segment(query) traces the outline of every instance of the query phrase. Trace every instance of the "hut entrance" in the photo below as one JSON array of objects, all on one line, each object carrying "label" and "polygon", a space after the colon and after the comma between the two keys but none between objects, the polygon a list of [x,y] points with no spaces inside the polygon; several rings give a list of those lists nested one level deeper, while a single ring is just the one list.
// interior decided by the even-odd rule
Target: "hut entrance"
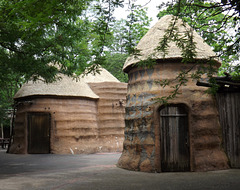
[{"label": "hut entrance", "polygon": [[50,153],[50,126],[51,120],[50,113],[28,113],[27,120],[28,118],[28,153],[32,154],[37,153],[42,154],[46,153]]},{"label": "hut entrance", "polygon": [[160,110],[160,127],[161,135],[160,133],[161,163],[161,169],[163,172],[172,171],[190,171],[190,159],[189,146],[188,123],[188,114],[186,110],[183,106],[169,105],[171,106],[167,106]]}]

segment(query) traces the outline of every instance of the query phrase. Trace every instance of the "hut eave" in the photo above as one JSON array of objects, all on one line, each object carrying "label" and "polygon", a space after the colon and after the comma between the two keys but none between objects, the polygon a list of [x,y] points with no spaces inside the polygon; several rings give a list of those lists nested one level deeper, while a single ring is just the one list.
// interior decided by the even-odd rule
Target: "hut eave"
[{"label": "hut eave", "polygon": [[47,97],[62,98],[68,98],[72,99],[79,98],[94,99],[97,99],[95,100],[99,99],[99,95],[98,97],[97,95],[93,97],[87,96],[81,95],[83,96],[71,95],[66,95],[50,94],[32,94],[30,95],[15,97],[15,95],[13,99],[16,101],[20,101],[27,98],[38,97]]},{"label": "hut eave", "polygon": [[[163,58],[164,57],[147,58],[139,59],[137,60],[131,57],[130,57],[127,59],[123,68],[123,71],[126,73],[128,73],[133,67],[138,66],[138,63],[141,62],[147,61],[149,58],[156,61],[161,63],[163,62],[165,63],[173,61],[178,61],[176,62],[181,63],[182,59],[183,59],[182,56],[176,56],[174,57],[166,56]],[[221,61],[219,59],[215,58],[209,59],[209,57],[203,57],[205,56],[201,57],[195,58],[193,63],[197,63],[199,60],[201,63],[206,62],[206,63],[210,60],[214,61],[214,62],[216,65],[216,67],[220,67],[221,65]]]}]

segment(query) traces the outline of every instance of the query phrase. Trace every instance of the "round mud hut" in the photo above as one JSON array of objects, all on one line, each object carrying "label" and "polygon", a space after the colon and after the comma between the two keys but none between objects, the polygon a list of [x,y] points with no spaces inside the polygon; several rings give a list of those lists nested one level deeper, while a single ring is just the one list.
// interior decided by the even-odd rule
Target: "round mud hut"
[{"label": "round mud hut", "polygon": [[[192,68],[190,72],[195,72],[198,67],[194,67],[198,60],[207,64],[208,60],[216,55],[211,49],[195,31],[193,31],[193,40],[196,45],[196,61],[186,64],[182,63],[182,52],[177,46],[175,42],[169,42],[168,53],[164,56],[162,52],[157,52],[156,49],[173,19],[173,16],[168,15],[161,18],[147,33],[140,41],[136,48],[140,51],[140,55],[130,56],[126,61],[122,71],[127,73],[129,77],[126,105],[125,124],[125,139],[123,145],[123,151],[118,163],[119,167],[131,170],[150,172],[189,171],[204,171],[224,169],[228,168],[228,160],[222,146],[221,128],[219,122],[219,117],[214,96],[205,93],[206,88],[197,86],[195,81],[189,80],[186,86],[180,87],[180,94],[176,98],[169,100],[167,105],[156,103],[153,99],[170,95],[173,89],[169,86],[163,88],[157,81],[171,80],[176,78],[180,71],[186,71]],[[192,29],[186,24],[183,25],[182,19],[177,19],[176,26],[180,35],[185,33],[187,29]],[[139,62],[147,61],[150,58],[155,60],[155,64],[151,67],[138,66]],[[215,59],[215,65],[220,66],[220,62]]]},{"label": "round mud hut", "polygon": [[127,84],[120,82],[106,70],[101,68],[100,74],[93,75],[89,74],[77,81],[64,75],[60,75],[61,80],[53,83],[47,84],[40,80],[35,82],[31,81],[24,84],[16,94],[14,98],[17,108],[14,128],[13,132],[12,141],[9,152],[22,154],[31,153],[77,154],[85,153],[110,152],[122,151],[122,145],[124,137],[124,120],[125,108],[123,103],[126,98]]}]

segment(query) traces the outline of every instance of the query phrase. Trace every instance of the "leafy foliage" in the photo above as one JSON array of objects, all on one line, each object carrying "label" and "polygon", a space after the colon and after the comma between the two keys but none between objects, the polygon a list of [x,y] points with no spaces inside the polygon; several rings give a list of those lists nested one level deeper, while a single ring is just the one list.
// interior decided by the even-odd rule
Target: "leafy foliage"
[{"label": "leafy foliage", "polygon": [[71,76],[75,72],[83,71],[91,57],[88,47],[87,24],[83,14],[91,0],[80,1],[76,0],[67,1],[63,0],[47,0],[43,1],[31,0],[1,0],[0,3],[0,86],[1,90],[0,94],[1,98],[0,102],[1,122],[6,118],[4,114],[6,110],[10,108],[13,103],[12,97],[16,92],[21,84],[30,78],[34,80],[41,79],[47,82],[51,82],[57,79],[57,74],[60,72]]},{"label": "leafy foliage", "polygon": [[150,24],[151,20],[146,13],[147,9],[133,3],[129,3],[129,14],[126,19],[117,20],[110,26],[110,30],[111,36],[109,34],[108,42],[105,53],[105,61],[103,62],[103,66],[122,82],[128,82],[128,76],[122,72],[122,69],[125,61],[129,54],[136,53],[135,47],[140,40],[146,33]]},{"label": "leafy foliage", "polygon": [[128,54],[127,49],[129,46],[128,40],[131,40],[131,45],[135,46],[137,42],[147,30],[151,20],[146,15],[146,11],[138,6],[132,4],[131,15],[127,20],[116,21],[113,15],[115,8],[119,7],[123,7],[124,0],[72,0],[68,1],[62,0],[47,0],[43,1],[33,0],[0,0],[0,86],[1,90],[0,97],[0,119],[4,118],[5,110],[11,108],[13,101],[13,96],[21,85],[28,80],[43,80],[48,83],[58,79],[58,73],[62,73],[74,77],[82,73],[99,72],[99,64],[106,68],[122,82],[127,82],[127,76],[123,74],[122,67]]},{"label": "leafy foliage", "polygon": [[[3,125],[8,126],[9,124],[8,110],[11,109],[12,105],[14,104],[13,100],[12,96],[13,97],[19,88],[20,87],[19,84],[23,82],[23,78],[20,77],[14,73],[5,73],[3,77],[6,79],[3,84],[0,84],[0,85],[5,87],[0,90],[0,123],[3,123]],[[1,80],[0,82],[2,82]]]},{"label": "leafy foliage", "polygon": [[125,33],[124,37],[125,39],[125,43],[126,51],[130,54],[135,52],[135,47],[138,43],[141,38],[145,35],[148,30],[147,26],[148,27],[149,26],[152,19],[147,16],[146,12],[147,8],[143,8],[140,6],[133,3],[130,3],[129,5],[129,9],[130,13],[127,17],[126,24],[125,28],[123,28],[123,32]]},{"label": "leafy foliage", "polygon": [[92,10],[94,14],[92,20],[92,25],[90,29],[89,34],[91,34],[92,39],[91,40],[91,45],[90,49],[92,49],[92,56],[94,60],[94,64],[102,64],[104,61],[105,52],[110,45],[110,39],[112,38],[111,27],[114,23],[115,22],[115,18],[113,17],[113,13],[116,7],[122,7],[123,5],[122,6],[123,1],[117,0],[100,0],[95,4]]},{"label": "leafy foliage", "polygon": [[89,57],[86,42],[86,29],[84,24],[84,20],[79,20],[78,16],[87,8],[87,4],[91,1],[52,1],[48,0],[44,1],[33,1],[31,0],[15,1],[2,0],[0,6],[0,21],[1,25],[0,38],[0,61],[1,67],[8,67],[8,70],[23,76],[27,80],[32,77],[35,79],[42,77],[48,82],[55,80],[55,77],[59,70],[48,63],[59,64],[61,71],[62,72],[70,75],[77,67],[84,68]]},{"label": "leafy foliage", "polygon": [[222,62],[222,68],[220,68],[220,74],[223,74],[227,70],[230,74],[232,71],[232,63],[236,64],[240,64],[239,61],[240,54],[239,53],[239,45],[240,33],[239,29],[240,25],[239,16],[239,2],[233,1],[222,3],[212,1],[210,2],[202,0],[179,0],[174,3],[162,4],[161,6],[162,8],[167,5],[167,9],[161,11],[158,15],[159,18],[167,14],[171,14],[177,16],[187,23],[198,32],[205,41],[210,45],[220,58]]},{"label": "leafy foliage", "polygon": [[123,67],[123,65],[128,55],[128,54],[115,53],[113,54],[108,54],[106,55],[106,59],[103,65],[102,66],[115,76],[119,81],[124,82],[128,82],[128,78],[127,74],[123,73],[122,69]]},{"label": "leafy foliage", "polygon": [[[165,15],[170,14],[174,15],[172,22],[159,44],[158,50],[166,54],[168,53],[168,41],[174,41],[181,51],[184,63],[190,63],[194,61],[195,53],[196,48],[193,39],[192,31],[187,31],[183,37],[179,34],[178,29],[175,24],[178,19],[180,18],[198,32],[202,37],[213,49],[222,60],[222,67],[218,73],[223,74],[226,70],[237,78],[240,76],[239,71],[239,43],[240,33],[239,29],[240,23],[239,19],[240,15],[239,10],[239,2],[235,1],[225,1],[221,3],[212,1],[210,2],[202,0],[180,0],[176,1],[164,3],[159,8],[168,7],[160,12],[158,16],[160,18]],[[179,94],[178,91],[180,87],[186,85],[185,81],[191,78],[194,80],[200,79],[203,74],[206,74],[212,86],[208,91],[210,93],[216,93],[218,87],[213,77],[213,76],[217,71],[215,66],[212,60],[209,60],[204,64],[200,62],[195,63],[201,65],[194,73],[186,72],[180,72],[176,79],[179,84],[173,85],[172,81],[165,81],[160,84],[164,87],[167,85],[174,89],[170,95],[166,97],[162,97],[157,100],[162,103],[166,103],[169,100],[174,98]],[[231,66],[231,62],[235,64],[235,67]],[[229,30],[234,33],[234,35],[230,34]]]}]

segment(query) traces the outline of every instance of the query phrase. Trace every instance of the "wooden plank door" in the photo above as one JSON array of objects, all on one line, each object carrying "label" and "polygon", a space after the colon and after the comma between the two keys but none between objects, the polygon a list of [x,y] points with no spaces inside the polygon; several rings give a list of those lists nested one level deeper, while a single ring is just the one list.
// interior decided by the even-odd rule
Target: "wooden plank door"
[{"label": "wooden plank door", "polygon": [[240,104],[240,93],[238,92],[226,92],[224,93],[218,93],[217,96],[218,105],[220,118],[221,128],[222,126],[223,142],[223,146],[228,157],[231,168],[240,168],[240,108],[239,110]]},{"label": "wooden plank door", "polygon": [[173,106],[168,106],[160,110],[160,128],[161,133],[160,137],[161,153],[161,169],[164,173],[164,171],[190,171],[190,159],[189,146],[188,123],[188,115],[183,107]]},{"label": "wooden plank door", "polygon": [[50,120],[51,122],[50,114],[48,113],[29,113],[28,116],[28,153],[32,154],[36,153],[39,154],[50,153]]}]

